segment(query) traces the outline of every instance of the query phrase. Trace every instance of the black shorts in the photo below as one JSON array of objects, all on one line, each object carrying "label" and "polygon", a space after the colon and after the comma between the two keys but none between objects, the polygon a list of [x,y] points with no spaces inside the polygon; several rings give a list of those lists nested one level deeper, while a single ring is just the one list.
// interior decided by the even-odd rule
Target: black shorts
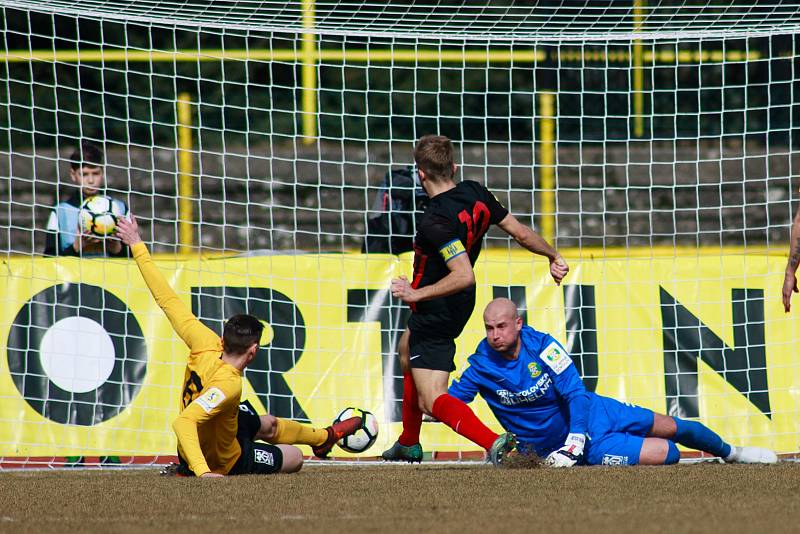
[{"label": "black shorts", "polygon": [[416,368],[436,370],[451,372],[455,370],[454,358],[456,346],[453,338],[445,337],[428,337],[417,331],[411,330],[409,340],[410,358],[409,363],[412,368]]},{"label": "black shorts", "polygon": [[230,471],[228,475],[253,474],[271,474],[279,472],[282,466],[283,458],[281,449],[274,445],[254,441],[255,436],[259,432],[261,425],[260,417],[248,400],[239,404],[237,439],[242,451],[240,457]]},{"label": "black shorts", "polygon": [[455,370],[454,358],[456,349],[455,340],[462,332],[472,312],[472,308],[455,309],[455,313],[441,314],[430,313],[422,314],[412,314],[408,324],[410,333],[409,340],[410,358],[409,363],[412,368],[430,369],[451,372]]}]

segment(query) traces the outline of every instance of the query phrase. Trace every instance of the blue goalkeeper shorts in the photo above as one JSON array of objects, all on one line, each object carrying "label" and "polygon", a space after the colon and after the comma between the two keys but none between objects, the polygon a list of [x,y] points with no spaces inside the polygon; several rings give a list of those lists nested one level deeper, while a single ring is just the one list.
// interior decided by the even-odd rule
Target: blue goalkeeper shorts
[{"label": "blue goalkeeper shorts", "polygon": [[623,403],[607,397],[596,396],[590,409],[589,421],[587,433],[588,437],[585,452],[585,462],[589,465],[635,465],[639,463],[640,454],[644,439],[651,429],[654,421],[654,413],[650,410],[637,406]]}]

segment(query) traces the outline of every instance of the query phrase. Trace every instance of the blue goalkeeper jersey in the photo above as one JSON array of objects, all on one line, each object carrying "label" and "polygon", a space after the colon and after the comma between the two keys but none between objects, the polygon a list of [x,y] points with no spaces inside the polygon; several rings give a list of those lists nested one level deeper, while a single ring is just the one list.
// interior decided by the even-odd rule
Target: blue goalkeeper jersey
[{"label": "blue goalkeeper jersey", "polygon": [[491,348],[485,338],[478,346],[475,354],[468,358],[468,366],[459,378],[455,379],[449,388],[449,394],[469,404],[479,392],[504,428],[516,435],[521,449],[532,450],[542,457],[563,446],[568,433],[586,434],[592,394],[587,391],[566,350],[551,336],[524,325],[521,332],[521,346],[519,356],[516,360],[510,361]]}]

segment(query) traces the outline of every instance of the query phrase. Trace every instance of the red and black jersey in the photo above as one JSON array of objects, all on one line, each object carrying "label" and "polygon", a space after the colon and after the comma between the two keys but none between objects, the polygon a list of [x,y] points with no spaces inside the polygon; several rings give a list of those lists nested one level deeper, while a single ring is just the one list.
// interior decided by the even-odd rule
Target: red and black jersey
[{"label": "red and black jersey", "polygon": [[[473,266],[477,260],[483,244],[483,239],[491,224],[498,224],[509,212],[482,184],[467,180],[459,183],[454,188],[439,194],[431,199],[423,215],[414,240],[415,253],[412,286],[418,288],[434,284],[450,273],[447,262],[461,254],[467,254]],[[417,303],[414,311],[421,314],[430,313],[450,315],[455,313],[454,307],[468,306],[467,319],[474,307],[474,287],[454,295]]]}]

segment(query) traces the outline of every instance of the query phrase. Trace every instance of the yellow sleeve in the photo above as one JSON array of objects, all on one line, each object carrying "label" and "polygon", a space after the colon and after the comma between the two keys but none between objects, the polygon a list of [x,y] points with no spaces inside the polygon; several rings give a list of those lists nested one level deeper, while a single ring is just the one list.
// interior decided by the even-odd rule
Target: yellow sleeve
[{"label": "yellow sleeve", "polygon": [[144,280],[155,300],[167,316],[175,331],[187,345],[191,349],[205,345],[213,344],[219,340],[219,336],[200,322],[182,302],[153,262],[145,244],[141,242],[132,247],[132,254],[138,266]]},{"label": "yellow sleeve", "polygon": [[233,403],[239,404],[241,393],[241,386],[232,381],[224,382],[211,382],[194,401],[187,406],[173,422],[172,427],[175,432],[184,457],[192,471],[198,476],[211,471],[207,463],[201,447],[197,427],[209,421]]}]

